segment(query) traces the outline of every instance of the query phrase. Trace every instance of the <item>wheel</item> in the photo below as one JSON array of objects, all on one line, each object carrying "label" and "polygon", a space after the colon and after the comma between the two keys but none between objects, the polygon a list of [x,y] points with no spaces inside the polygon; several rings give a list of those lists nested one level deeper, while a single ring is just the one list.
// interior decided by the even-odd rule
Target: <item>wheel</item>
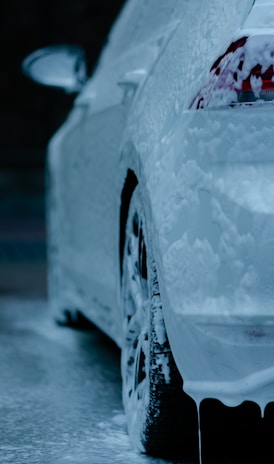
[{"label": "wheel", "polygon": [[123,400],[127,418],[128,430],[132,441],[139,450],[157,456],[184,455],[193,458],[198,457],[198,430],[197,409],[193,400],[183,392],[182,387],[183,383],[174,361],[165,329],[159,288],[151,238],[148,233],[139,187],[137,186],[131,201],[126,227],[122,282],[123,314],[124,319],[121,367],[123,384]]}]

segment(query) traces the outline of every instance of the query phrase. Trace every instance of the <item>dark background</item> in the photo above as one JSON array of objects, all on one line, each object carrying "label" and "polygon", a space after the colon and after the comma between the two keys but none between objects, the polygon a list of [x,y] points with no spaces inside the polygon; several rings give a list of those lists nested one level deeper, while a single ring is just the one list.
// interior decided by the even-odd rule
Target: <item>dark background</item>
[{"label": "dark background", "polygon": [[61,91],[40,86],[28,80],[21,72],[21,61],[31,52],[42,47],[55,44],[79,44],[85,49],[90,73],[91,74],[111,26],[125,0],[27,0],[23,2],[18,0],[5,0],[1,4],[0,30],[1,40],[1,62],[0,85],[1,99],[0,116],[0,292],[9,291],[17,286],[22,287],[24,279],[21,270],[17,275],[14,267],[9,271],[10,263],[24,264],[44,260],[46,255],[45,236],[45,210],[44,203],[45,183],[44,179],[46,147],[49,139],[62,123],[72,106],[74,97],[67,95]]},{"label": "dark background", "polygon": [[123,0],[25,0],[24,2],[16,0],[6,0],[2,6],[0,34],[2,46],[1,54],[2,68],[0,77],[1,99],[1,133],[0,162],[2,167],[13,167],[42,166],[44,162],[44,150],[49,138],[63,120],[72,103],[72,98],[59,91],[43,88],[35,85],[22,76],[20,66],[24,57],[36,49],[47,45],[69,43],[82,45],[86,51],[90,71],[96,61],[112,22],[122,6]]}]

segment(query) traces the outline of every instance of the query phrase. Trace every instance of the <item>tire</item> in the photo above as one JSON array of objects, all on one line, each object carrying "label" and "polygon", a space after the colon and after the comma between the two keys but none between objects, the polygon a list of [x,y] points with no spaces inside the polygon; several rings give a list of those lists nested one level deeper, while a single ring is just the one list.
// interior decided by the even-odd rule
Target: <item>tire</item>
[{"label": "tire", "polygon": [[126,413],[129,434],[134,445],[141,451],[156,456],[173,456],[188,457],[198,460],[198,430],[197,409],[193,400],[182,391],[183,382],[174,361],[165,329],[157,274],[152,245],[145,219],[145,214],[138,185],[132,197],[126,226],[122,281],[123,315],[123,340],[121,366],[123,385],[123,400]]}]

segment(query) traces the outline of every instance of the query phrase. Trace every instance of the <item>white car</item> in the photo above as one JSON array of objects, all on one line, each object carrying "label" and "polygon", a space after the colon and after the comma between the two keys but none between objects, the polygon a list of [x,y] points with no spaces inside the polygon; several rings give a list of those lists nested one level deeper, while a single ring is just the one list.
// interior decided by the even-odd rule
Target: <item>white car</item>
[{"label": "white car", "polygon": [[[113,28],[94,75],[84,85],[67,120],[50,142],[48,159],[49,179],[49,248],[50,300],[56,316],[64,310],[80,311],[111,337],[122,349],[123,398],[131,439],[141,451],[159,454],[179,444],[185,451],[197,441],[197,406],[205,398],[215,398],[230,406],[249,400],[258,403],[263,412],[267,403],[274,400],[274,72],[274,0],[129,0]],[[76,89],[75,76],[56,85]]]}]

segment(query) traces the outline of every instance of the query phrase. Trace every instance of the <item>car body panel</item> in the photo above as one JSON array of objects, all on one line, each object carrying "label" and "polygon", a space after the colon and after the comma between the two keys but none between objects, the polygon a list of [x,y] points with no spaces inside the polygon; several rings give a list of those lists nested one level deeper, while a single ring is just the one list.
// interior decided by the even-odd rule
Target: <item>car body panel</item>
[{"label": "car body panel", "polygon": [[[227,111],[189,111],[184,113],[181,121],[170,136],[164,140],[162,147],[157,153],[158,168],[151,182],[151,197],[156,197],[151,207],[160,250],[157,254],[162,297],[165,302],[163,306],[170,341],[176,361],[183,375],[186,391],[201,398],[208,375],[206,396],[214,396],[221,380],[227,379],[226,392],[223,385],[223,401],[237,404],[244,399],[257,400],[257,392],[251,391],[259,377],[272,366],[274,339],[271,334],[274,327],[273,310],[274,287],[273,282],[274,256],[271,252],[273,245],[274,210],[273,206],[274,192],[273,184],[274,164],[272,144],[274,118],[272,108],[244,109]],[[245,385],[246,395],[237,398],[230,384],[241,379]],[[180,159],[174,147],[181,147]],[[257,371],[258,378],[246,378]],[[212,382],[210,392],[209,378]]]},{"label": "car body panel", "polygon": [[274,373],[270,362],[274,350],[273,275],[274,269],[273,248],[273,135],[274,115],[272,103],[255,107],[216,109],[200,111],[189,109],[191,102],[204,83],[215,60],[222,55],[232,41],[246,34],[258,34],[273,26],[274,2],[245,0],[240,2],[154,0],[150,2],[131,0],[126,6],[114,29],[94,75],[76,100],[75,108],[68,120],[52,140],[49,151],[49,165],[51,181],[49,201],[50,263],[53,272],[51,296],[53,309],[72,307],[81,310],[121,346],[122,336],[119,247],[121,194],[129,168],[134,172],[140,184],[157,263],[166,327],[176,362],[183,377],[185,390],[198,401],[205,397],[215,397],[229,404],[238,404],[246,398],[264,404],[270,399]]}]

